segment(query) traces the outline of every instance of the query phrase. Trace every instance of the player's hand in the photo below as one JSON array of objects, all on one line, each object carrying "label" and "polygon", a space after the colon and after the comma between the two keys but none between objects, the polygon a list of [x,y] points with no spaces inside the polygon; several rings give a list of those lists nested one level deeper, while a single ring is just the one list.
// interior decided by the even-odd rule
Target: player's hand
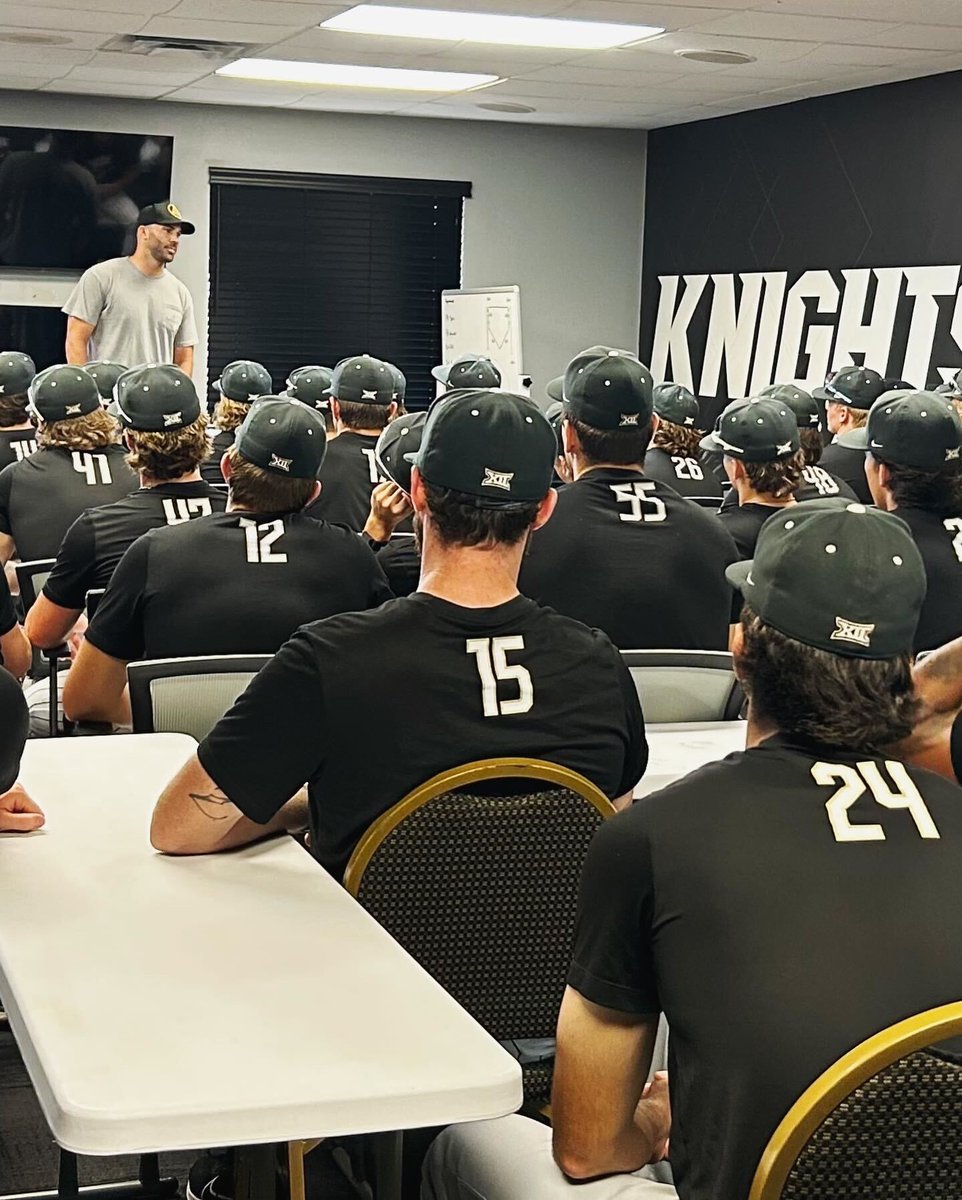
[{"label": "player's hand", "polygon": [[635,1123],[652,1137],[653,1150],[649,1163],[658,1162],[668,1157],[671,1120],[668,1075],[667,1071],[658,1071],[645,1087],[636,1110]]},{"label": "player's hand", "polygon": [[372,492],[370,513],[363,532],[373,540],[379,543],[387,543],[398,524],[413,512],[413,507],[406,493],[394,481],[386,481],[377,485]]},{"label": "player's hand", "polygon": [[20,784],[15,784],[10,790],[0,796],[0,832],[28,832],[41,828],[45,822],[45,815]]},{"label": "player's hand", "polygon": [[71,661],[75,660],[83,642],[88,625],[88,621],[85,614],[82,612],[77,622],[67,635],[65,640]]}]

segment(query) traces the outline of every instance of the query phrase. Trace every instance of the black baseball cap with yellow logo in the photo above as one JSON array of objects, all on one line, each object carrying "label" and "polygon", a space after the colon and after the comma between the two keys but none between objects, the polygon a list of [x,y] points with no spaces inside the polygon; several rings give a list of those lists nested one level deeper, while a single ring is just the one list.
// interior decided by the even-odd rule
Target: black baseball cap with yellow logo
[{"label": "black baseball cap with yellow logo", "polygon": [[197,229],[194,224],[184,219],[178,207],[172,201],[168,200],[149,205],[141,209],[137,217],[136,226],[141,226],[154,224],[170,226],[179,226],[183,235],[193,235]]}]

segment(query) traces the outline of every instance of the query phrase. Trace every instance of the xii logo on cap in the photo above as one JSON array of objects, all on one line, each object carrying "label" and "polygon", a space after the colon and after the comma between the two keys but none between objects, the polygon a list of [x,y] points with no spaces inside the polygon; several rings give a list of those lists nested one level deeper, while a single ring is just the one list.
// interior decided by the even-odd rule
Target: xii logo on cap
[{"label": "xii logo on cap", "polygon": [[636,412],[634,413],[620,413],[620,427],[631,426],[638,426],[640,414]]},{"label": "xii logo on cap", "polygon": [[511,482],[514,477],[514,472],[502,472],[486,467],[484,469],[485,473],[482,482],[482,486],[489,486],[499,488],[507,491],[511,491]]},{"label": "xii logo on cap", "polygon": [[282,457],[277,454],[272,452],[271,454],[270,467],[278,469],[286,472],[290,472],[292,462],[292,458],[286,458]]},{"label": "xii logo on cap", "polygon": [[175,412],[162,414],[164,425],[165,427],[176,426],[181,422],[182,416],[182,412],[179,411]]},{"label": "xii logo on cap", "polygon": [[876,627],[874,623],[862,624],[835,616],[836,628],[830,635],[830,639],[834,641],[845,641],[860,645],[866,648],[870,648],[870,638]]}]

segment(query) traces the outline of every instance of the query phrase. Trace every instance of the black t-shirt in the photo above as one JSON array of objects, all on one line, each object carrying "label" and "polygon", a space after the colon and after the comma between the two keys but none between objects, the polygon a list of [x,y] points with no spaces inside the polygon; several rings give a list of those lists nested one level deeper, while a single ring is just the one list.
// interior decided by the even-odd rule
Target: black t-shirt
[{"label": "black t-shirt", "polygon": [[[819,465],[810,465],[803,468],[801,485],[794,495],[797,502],[828,498],[843,498],[854,502],[859,499],[851,488],[844,480],[827,472]],[[733,487],[726,495],[721,505],[721,509],[738,508],[737,493]]]},{"label": "black t-shirt", "polygon": [[28,706],[23,692],[16,679],[5,670],[0,669],[0,794],[8,791],[16,781],[23,751],[28,734],[29,722]]},{"label": "black t-shirt", "polygon": [[223,454],[235,443],[235,430],[212,430],[212,451],[210,456],[200,467],[202,478],[210,483],[219,485],[224,483],[220,465]]},{"label": "black t-shirt", "polygon": [[44,449],[0,471],[0,532],[13,536],[21,561],[54,558],[69,527],[87,509],[119,500],[137,487],[138,479],[124,461],[126,452],[123,447],[113,445],[94,451],[71,451],[58,448]]},{"label": "black t-shirt", "polygon": [[152,530],[132,544],[116,569],[87,632],[87,640],[108,655],[121,660],[218,654],[275,652],[300,625],[332,615],[374,607],[394,598],[373,553],[357,535],[339,526],[328,526],[301,513],[263,514],[224,512],[176,526]]},{"label": "black t-shirt", "polygon": [[377,556],[377,560],[385,575],[393,593],[397,597],[408,596],[417,590],[420,578],[421,558],[416,539],[413,535],[394,535],[387,544],[370,543]]},{"label": "black t-shirt", "polygon": [[763,524],[783,507],[751,502],[740,505],[733,503],[723,505],[716,515],[733,538],[741,558],[749,558],[753,556],[758,534]]},{"label": "black t-shirt", "polygon": [[670,455],[662,448],[652,448],[647,452],[644,463],[644,473],[646,477],[657,480],[668,485],[681,495],[686,497],[717,498],[721,502],[722,490],[720,482],[699,456]]},{"label": "black t-shirt", "polygon": [[65,608],[78,610],[84,608],[87,590],[105,587],[127,548],[140,536],[152,529],[179,524],[224,510],[227,498],[203,481],[185,483],[167,483],[140,489],[112,504],[84,512],[71,526],[57,556],[56,563],[43,588],[43,593],[50,601]]},{"label": "black t-shirt", "polygon": [[328,441],[326,455],[320,474],[322,489],[320,496],[307,510],[311,516],[330,522],[343,524],[357,531],[362,530],[370,513],[371,492],[381,478],[373,455],[378,436],[346,431]]},{"label": "black t-shirt", "polygon": [[218,785],[249,818],[264,824],[306,781],[309,787],[313,847],[320,862],[339,878],[360,836],[375,818],[433,775],[469,761],[498,756],[529,756],[553,761],[582,773],[612,799],[631,791],[647,764],[647,746],[636,691],[621,657],[604,636],[520,596],[493,608],[468,609],[421,592],[368,613],[339,616],[299,628],[198,748],[201,763]]},{"label": "black t-shirt", "polygon": [[37,451],[36,429],[32,427],[23,429],[0,429],[0,470],[13,463],[19,462]]},{"label": "black t-shirt", "polygon": [[859,501],[867,505],[873,505],[873,500],[864,472],[865,451],[843,446],[836,442],[832,442],[824,449],[818,465],[828,472],[844,481],[852,490]]},{"label": "black t-shirt", "polygon": [[17,614],[4,570],[0,566],[0,636],[10,632],[18,622]]},{"label": "black t-shirt", "polygon": [[586,624],[600,628],[622,649],[670,648],[726,650],[733,591],[725,579],[724,568],[739,557],[734,544],[713,513],[680,496],[672,488],[630,468],[596,468],[560,492],[555,513],[543,528],[532,534],[520,574],[519,587],[524,594]]},{"label": "black t-shirt", "polygon": [[778,737],[706,767],[639,802],[598,831],[585,862],[570,984],[589,1000],[626,1013],[665,1014],[671,1031],[669,1050],[672,1113],[671,1158],[675,1185],[682,1200],[745,1200],[759,1157],[775,1127],[804,1089],[842,1054],[891,1023],[962,996],[962,962],[956,952],[962,938],[962,804],[957,786],[929,772],[858,753]]},{"label": "black t-shirt", "polygon": [[914,645],[915,653],[934,649],[962,635],[962,516],[943,516],[918,508],[899,506],[894,515],[902,519],[909,527],[926,568],[927,587]]}]

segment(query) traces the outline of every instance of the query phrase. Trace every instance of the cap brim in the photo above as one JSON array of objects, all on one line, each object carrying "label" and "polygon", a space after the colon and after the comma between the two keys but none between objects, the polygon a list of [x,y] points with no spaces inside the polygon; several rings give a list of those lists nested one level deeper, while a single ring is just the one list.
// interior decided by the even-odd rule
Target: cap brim
[{"label": "cap brim", "polygon": [[431,375],[439,382],[443,384],[447,384],[449,372],[448,368],[442,364],[431,369]]},{"label": "cap brim", "polygon": [[546,393],[550,399],[563,402],[564,397],[563,390],[564,376],[560,376],[548,382],[545,388]]},{"label": "cap brim", "polygon": [[867,427],[862,427],[851,431],[837,438],[837,444],[847,448],[865,451],[870,450],[870,439]]},{"label": "cap brim", "polygon": [[178,226],[181,230],[181,234],[188,236],[192,235],[196,232],[196,228],[194,224],[188,221],[173,221],[163,222],[163,224],[173,227]]},{"label": "cap brim", "polygon": [[699,449],[712,453],[724,453],[724,449],[715,438],[711,431],[700,440],[699,445]]},{"label": "cap brim", "polygon": [[728,582],[742,594],[746,595],[746,589],[755,585],[748,582],[754,565],[754,559],[737,561],[728,566],[725,573]]},{"label": "cap brim", "polygon": [[119,403],[116,399],[112,399],[106,407],[106,411],[117,420],[122,420],[123,418]]}]

